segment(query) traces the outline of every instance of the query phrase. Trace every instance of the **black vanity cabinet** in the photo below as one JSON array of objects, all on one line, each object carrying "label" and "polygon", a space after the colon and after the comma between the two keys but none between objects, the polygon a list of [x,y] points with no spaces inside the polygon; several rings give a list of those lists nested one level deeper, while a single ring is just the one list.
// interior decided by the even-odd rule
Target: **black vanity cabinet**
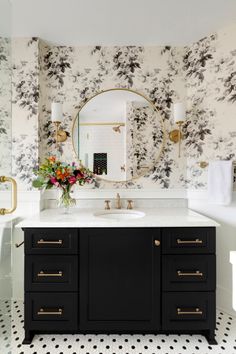
[{"label": "black vanity cabinet", "polygon": [[[85,331],[122,332],[133,331],[143,332],[153,330],[158,331],[160,328],[160,306],[161,294],[160,290],[161,272],[161,255],[159,243],[160,241],[160,230],[156,229],[123,229],[119,228],[113,229],[108,228],[106,229],[82,229],[80,232],[80,330]],[[154,246],[156,241],[159,246]]]},{"label": "black vanity cabinet", "polygon": [[25,228],[25,344],[31,343],[34,333],[200,333],[205,335],[210,343],[214,344],[215,316],[215,228],[73,228]]}]

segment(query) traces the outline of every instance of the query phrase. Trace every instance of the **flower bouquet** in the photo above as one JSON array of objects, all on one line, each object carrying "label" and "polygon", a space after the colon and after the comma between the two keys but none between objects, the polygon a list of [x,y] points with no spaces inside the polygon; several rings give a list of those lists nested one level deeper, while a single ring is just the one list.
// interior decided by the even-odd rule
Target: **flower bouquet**
[{"label": "flower bouquet", "polygon": [[33,187],[41,189],[51,189],[52,187],[56,187],[61,190],[61,195],[59,199],[59,206],[63,206],[65,208],[65,212],[68,212],[70,206],[74,206],[76,202],[70,195],[72,186],[78,183],[79,185],[90,184],[94,182],[94,177],[92,172],[86,168],[81,166],[79,167],[73,162],[72,164],[64,163],[58,160],[54,155],[50,157],[45,159],[44,163],[41,164],[37,170],[34,170],[34,174],[38,176],[33,182]]}]

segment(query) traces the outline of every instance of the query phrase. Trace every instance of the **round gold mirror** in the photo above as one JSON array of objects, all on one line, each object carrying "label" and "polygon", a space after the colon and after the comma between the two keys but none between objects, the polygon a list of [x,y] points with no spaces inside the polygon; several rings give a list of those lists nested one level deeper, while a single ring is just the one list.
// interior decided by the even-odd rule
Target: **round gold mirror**
[{"label": "round gold mirror", "polygon": [[81,162],[81,164],[93,171],[97,176],[103,179],[115,182],[122,182],[134,179],[146,174],[155,166],[162,152],[164,144],[165,136],[164,123],[154,104],[148,98],[137,92],[126,89],[110,89],[102,92],[95,95],[85,102],[77,114],[73,124],[72,135],[74,149]]}]

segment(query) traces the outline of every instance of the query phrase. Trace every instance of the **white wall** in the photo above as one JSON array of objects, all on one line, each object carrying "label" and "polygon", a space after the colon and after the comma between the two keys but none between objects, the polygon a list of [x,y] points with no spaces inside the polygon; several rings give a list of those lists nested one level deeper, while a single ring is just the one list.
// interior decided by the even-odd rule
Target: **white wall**
[{"label": "white wall", "polygon": [[114,180],[126,180],[126,173],[121,170],[121,166],[125,165],[126,160],[125,157],[126,156],[125,152],[126,148],[125,143],[126,131],[125,127],[120,127],[121,133],[113,131],[112,126],[81,126],[80,129],[80,157],[83,163],[86,165],[86,153],[88,157],[88,163],[87,167],[93,172],[93,163],[94,153],[107,153],[107,174],[103,176],[105,179]]},{"label": "white wall", "polygon": [[11,267],[11,239],[12,235],[11,230],[12,232],[11,222],[5,222],[1,220],[0,221],[0,300],[7,299],[8,301],[11,297],[12,290]]},{"label": "white wall", "polygon": [[217,272],[217,307],[229,313],[236,315],[236,313],[232,307],[232,266],[229,262],[229,254],[230,250],[236,250],[236,192],[234,195],[233,203],[229,206],[221,206],[211,205],[207,203],[206,197],[204,197],[205,192],[198,192],[189,192],[189,199],[188,204],[190,208],[217,221],[221,226],[217,228],[216,237]]}]

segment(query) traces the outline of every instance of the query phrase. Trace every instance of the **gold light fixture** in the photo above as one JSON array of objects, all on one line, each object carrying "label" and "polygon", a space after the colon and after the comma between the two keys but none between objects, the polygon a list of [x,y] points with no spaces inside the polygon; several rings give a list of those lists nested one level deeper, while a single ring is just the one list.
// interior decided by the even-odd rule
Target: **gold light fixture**
[{"label": "gold light fixture", "polygon": [[185,122],[186,118],[186,114],[185,107],[183,103],[179,102],[174,104],[173,107],[174,122],[178,125],[178,129],[175,129],[170,132],[169,135],[170,140],[175,143],[179,143],[178,150],[178,157],[182,156],[181,155],[181,142],[183,138],[182,127]]},{"label": "gold light fixture", "polygon": [[63,142],[67,140],[67,132],[61,129],[60,128],[63,118],[63,113],[62,104],[60,103],[53,102],[51,106],[51,118],[52,122],[55,126],[55,134],[56,146],[58,149],[59,143]]}]

